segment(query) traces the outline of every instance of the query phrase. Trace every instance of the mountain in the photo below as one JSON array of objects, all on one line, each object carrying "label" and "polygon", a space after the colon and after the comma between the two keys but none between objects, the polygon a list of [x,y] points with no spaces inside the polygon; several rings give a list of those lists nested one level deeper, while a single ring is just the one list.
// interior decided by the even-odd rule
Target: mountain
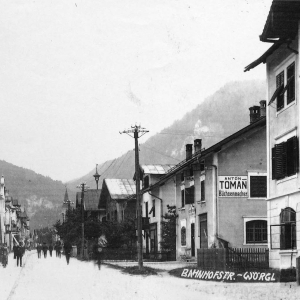
[{"label": "mountain", "polygon": [[[61,181],[56,181],[42,175],[38,174],[31,170],[16,166],[0,159],[0,174],[4,176],[6,188],[9,190],[9,195],[16,199],[18,199],[22,209],[25,208],[27,213],[30,218],[30,225],[31,229],[39,228],[41,226],[52,226],[59,217],[62,210],[62,206],[64,198],[65,186]],[[70,198],[74,198],[74,194],[70,190],[69,194]]]},{"label": "mountain", "polygon": [[[261,80],[254,80],[250,81],[242,81],[230,82],[200,103],[199,105],[184,116],[181,120],[177,120],[170,126],[164,129],[159,133],[151,137],[144,143],[140,145],[140,164],[176,164],[185,158],[185,144],[192,143],[194,139],[201,138],[203,147],[207,148],[249,124],[250,120],[249,115],[249,107],[259,105],[259,101],[265,99],[266,83]],[[115,159],[99,164],[98,171],[100,175],[99,188],[104,178],[132,178],[134,174],[134,151],[132,150]],[[68,182],[68,186],[71,189],[81,182],[86,182],[91,188],[95,188],[95,183],[93,175],[96,171],[93,170],[84,176],[75,180]]]},{"label": "mountain", "polygon": [[[258,105],[260,100],[265,99],[265,82],[256,80],[229,83],[204,100],[196,107],[179,120],[174,121],[172,125],[151,137],[144,143],[140,145],[140,164],[176,164],[185,158],[185,145],[197,138],[201,138],[203,147],[207,148],[249,124],[249,106]],[[60,181],[56,181],[27,169],[22,168],[4,161],[0,161],[0,174],[4,175],[7,188],[13,198],[18,198],[23,208],[25,207],[31,221],[30,225],[32,229],[53,225],[57,219],[61,218],[62,206],[66,186]],[[99,164],[97,172],[101,175],[98,187],[101,187],[103,178],[132,178],[134,174],[134,151],[130,150],[118,158]],[[67,182],[69,199],[75,202],[76,186],[84,181],[92,188],[96,188],[94,178],[95,168],[83,177]]]}]

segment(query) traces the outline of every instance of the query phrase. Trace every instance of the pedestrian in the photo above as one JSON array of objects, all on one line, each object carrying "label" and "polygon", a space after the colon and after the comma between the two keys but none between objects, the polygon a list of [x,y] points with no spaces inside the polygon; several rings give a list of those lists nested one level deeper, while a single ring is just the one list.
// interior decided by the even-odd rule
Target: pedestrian
[{"label": "pedestrian", "polygon": [[64,244],[64,250],[66,258],[67,264],[69,264],[70,256],[71,256],[72,246],[70,242],[68,241],[67,240]]},{"label": "pedestrian", "polygon": [[47,258],[47,254],[48,248],[46,243],[44,241],[42,248],[44,254],[44,258]]},{"label": "pedestrian", "polygon": [[19,266],[22,267],[22,258],[25,252],[25,248],[22,242],[17,246],[16,254],[17,262],[17,266],[21,265]]},{"label": "pedestrian", "polygon": [[14,259],[16,259],[16,254],[17,246],[15,241],[13,247]]},{"label": "pedestrian", "polygon": [[97,243],[94,247],[94,249],[95,259],[98,266],[99,271],[101,267],[101,263],[102,251],[103,250],[101,245],[97,245]]},{"label": "pedestrian", "polygon": [[51,244],[50,243],[49,248],[50,257],[52,257],[53,245]]},{"label": "pedestrian", "polygon": [[38,244],[37,247],[38,258],[41,258],[41,254],[42,248],[41,244]]},{"label": "pedestrian", "polygon": [[61,253],[62,247],[61,243],[59,243],[58,248],[58,255],[60,259],[61,257]]},{"label": "pedestrian", "polygon": [[1,258],[1,262],[4,268],[5,268],[8,263],[8,249],[6,243],[4,243],[0,245]]}]

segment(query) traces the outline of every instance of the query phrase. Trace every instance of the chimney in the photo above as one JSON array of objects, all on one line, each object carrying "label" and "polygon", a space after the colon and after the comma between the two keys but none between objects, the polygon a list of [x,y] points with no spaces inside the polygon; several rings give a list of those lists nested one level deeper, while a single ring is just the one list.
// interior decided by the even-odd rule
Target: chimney
[{"label": "chimney", "polygon": [[192,154],[192,150],[193,146],[192,144],[186,144],[186,159],[187,159],[191,158]]},{"label": "chimney", "polygon": [[254,106],[249,108],[250,112],[250,124],[251,124],[256,121],[260,118],[260,107],[258,106]]},{"label": "chimney", "polygon": [[194,153],[195,153],[201,150],[202,146],[202,139],[195,139],[194,142]]},{"label": "chimney", "polygon": [[266,115],[266,100],[262,100],[258,103],[260,103],[260,117],[265,117]]}]

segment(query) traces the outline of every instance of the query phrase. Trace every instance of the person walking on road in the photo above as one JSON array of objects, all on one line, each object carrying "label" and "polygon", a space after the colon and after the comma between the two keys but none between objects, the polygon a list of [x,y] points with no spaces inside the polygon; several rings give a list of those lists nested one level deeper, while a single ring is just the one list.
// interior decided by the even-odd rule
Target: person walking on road
[{"label": "person walking on road", "polygon": [[38,258],[41,258],[41,254],[42,248],[41,244],[38,244],[37,247]]},{"label": "person walking on road", "polygon": [[44,254],[44,258],[47,258],[47,254],[48,248],[46,243],[44,241],[42,249]]},{"label": "person walking on road", "polygon": [[72,246],[70,242],[68,241],[67,240],[64,244],[64,250],[66,258],[67,264],[69,264],[70,256],[71,256]]},{"label": "person walking on road", "polygon": [[17,246],[15,241],[13,247],[14,259],[16,259],[16,254]]},{"label": "person walking on road", "polygon": [[22,267],[22,258],[25,252],[25,248],[23,244],[24,243],[20,243],[17,247],[16,254],[17,262],[17,266],[21,265],[19,266]]},{"label": "person walking on road", "polygon": [[51,244],[50,243],[49,248],[50,257],[52,257],[53,245]]}]

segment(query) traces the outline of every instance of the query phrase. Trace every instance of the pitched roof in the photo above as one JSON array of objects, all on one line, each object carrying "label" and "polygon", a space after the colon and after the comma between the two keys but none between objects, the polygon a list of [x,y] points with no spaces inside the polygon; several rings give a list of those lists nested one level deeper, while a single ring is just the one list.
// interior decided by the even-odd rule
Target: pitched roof
[{"label": "pitched roof", "polygon": [[168,172],[169,170],[170,169],[174,167],[176,165],[172,165],[168,164],[166,165],[141,165],[140,167],[144,174],[164,174]]},{"label": "pitched roof", "polygon": [[264,42],[273,42],[279,39],[294,39],[297,34],[298,30],[298,25],[300,9],[300,1],[290,0],[273,0],[262,34],[260,36],[260,40]]},{"label": "pitched roof", "polygon": [[126,199],[131,195],[135,194],[136,189],[136,185],[134,180],[132,179],[104,179],[107,188],[111,198],[114,199]]},{"label": "pitched roof", "polygon": [[101,189],[90,189],[85,192],[84,193],[84,206],[85,210],[90,211],[99,210],[98,205],[101,192]]},{"label": "pitched roof", "polygon": [[222,147],[231,142],[234,141],[240,137],[252,131],[266,126],[266,117],[261,117],[261,118],[231,135],[228,137],[215,144],[214,145],[198,154],[198,152],[191,157],[191,158],[184,160],[178,164],[167,173],[159,179],[160,180],[153,185],[143,191],[144,192],[145,192],[152,189],[153,187],[158,186],[169,178],[173,176],[178,172],[182,170],[191,164],[199,159],[199,157],[203,157],[211,153],[221,151]]}]

